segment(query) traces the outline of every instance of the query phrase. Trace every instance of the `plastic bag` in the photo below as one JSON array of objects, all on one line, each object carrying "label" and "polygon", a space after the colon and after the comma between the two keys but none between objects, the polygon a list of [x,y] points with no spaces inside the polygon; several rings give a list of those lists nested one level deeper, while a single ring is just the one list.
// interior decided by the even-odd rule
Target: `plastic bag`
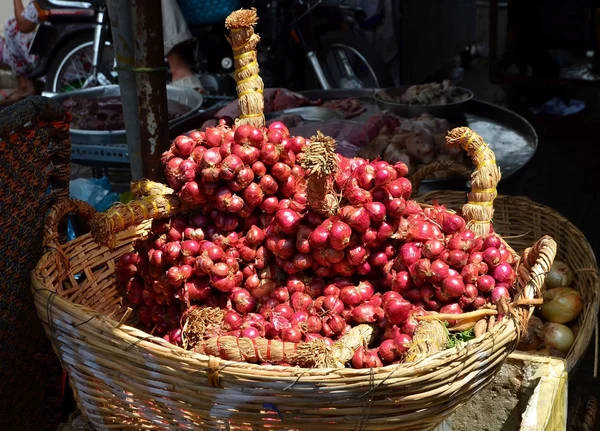
[{"label": "plastic bag", "polygon": [[[111,185],[107,177],[103,177],[99,179],[80,178],[70,181],[70,198],[81,200],[91,205],[97,211],[101,212],[105,211],[116,202],[118,202],[120,198],[119,194],[112,191]],[[68,217],[67,234],[68,241],[75,239],[78,235],[73,214]]]},{"label": "plastic bag", "polygon": [[70,197],[84,201],[89,204],[95,209],[100,212],[107,210],[112,204],[119,201],[119,194],[112,192],[112,187],[107,177],[103,177],[99,179],[89,179],[79,178],[70,182]]}]

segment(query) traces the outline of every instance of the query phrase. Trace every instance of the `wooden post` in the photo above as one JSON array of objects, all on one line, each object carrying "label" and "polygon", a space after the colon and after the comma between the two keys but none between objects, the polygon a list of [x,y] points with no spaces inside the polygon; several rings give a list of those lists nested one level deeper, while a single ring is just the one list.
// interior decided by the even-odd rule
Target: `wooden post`
[{"label": "wooden post", "polygon": [[134,43],[134,49],[138,102],[138,111],[140,132],[139,136],[142,156],[143,170],[144,177],[156,181],[161,181],[163,177],[163,169],[160,161],[162,153],[168,149],[169,145],[168,122],[168,111],[166,87],[166,72],[163,39],[162,22],[161,0],[131,0]]},{"label": "wooden post", "polygon": [[131,14],[130,0],[107,0],[107,6],[111,25],[113,45],[118,68],[120,89],[128,148],[132,179],[136,181],[140,180],[144,177],[139,134],[140,130],[140,123],[138,119],[138,103],[136,85],[136,77],[133,71],[134,63],[134,49]]}]

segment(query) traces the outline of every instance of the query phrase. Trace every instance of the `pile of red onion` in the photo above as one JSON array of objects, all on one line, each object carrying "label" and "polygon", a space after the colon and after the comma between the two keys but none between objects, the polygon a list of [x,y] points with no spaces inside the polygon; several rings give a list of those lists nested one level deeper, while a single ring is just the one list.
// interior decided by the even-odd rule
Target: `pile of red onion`
[{"label": "pile of red onion", "polygon": [[300,343],[322,338],[329,345],[359,323],[375,323],[379,328],[379,339],[371,349],[358,349],[351,363],[354,368],[374,367],[401,362],[418,324],[416,317],[430,312],[457,313],[471,311],[510,296],[514,277],[513,258],[495,233],[480,238],[466,228],[463,218],[439,205],[423,208],[410,198],[412,189],[406,165],[337,156],[338,169],[333,180],[335,191],[341,198],[335,215],[326,217],[309,208],[306,187],[308,174],[299,163],[310,140],[292,136],[281,122],[262,129],[244,125],[232,129],[230,119],[222,119],[217,127],[178,136],[163,157],[167,180],[184,201],[199,205],[193,214],[154,221],[148,236],[135,242],[135,252],[124,254],[117,264],[117,277],[127,288],[130,303],[137,307],[140,323],[147,329],[177,345],[181,343],[180,315],[192,305],[211,305],[225,310],[224,329],[218,334],[252,338],[261,337]]}]

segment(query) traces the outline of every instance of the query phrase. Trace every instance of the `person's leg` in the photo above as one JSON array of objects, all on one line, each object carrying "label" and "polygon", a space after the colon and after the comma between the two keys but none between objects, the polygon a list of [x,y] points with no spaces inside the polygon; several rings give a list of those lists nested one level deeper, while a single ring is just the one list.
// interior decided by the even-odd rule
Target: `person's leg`
[{"label": "person's leg", "polygon": [[35,94],[35,86],[33,81],[29,77],[35,66],[38,57],[29,54],[29,49],[33,40],[34,33],[22,33],[17,31],[7,42],[7,50],[12,53],[12,57],[11,68],[17,77],[18,87],[13,93],[10,98],[15,100],[19,100]]},{"label": "person's leg", "polygon": [[183,43],[192,39],[192,35],[176,0],[161,0],[164,49],[165,54],[172,76],[173,83],[202,90],[202,86],[197,77],[193,76],[193,72],[188,64],[175,47]]},{"label": "person's leg", "polygon": [[[17,29],[16,18],[10,18],[5,22],[4,27],[4,36],[2,40],[3,45],[2,52],[2,64],[9,66],[14,74],[14,69],[13,65],[15,61],[14,55],[9,44],[14,34],[18,31]],[[5,91],[3,91],[2,100],[6,99],[7,96],[10,96],[15,89],[8,89]]]},{"label": "person's leg", "polygon": [[34,83],[29,77],[22,75],[17,77],[18,87],[13,93],[12,98],[19,99],[34,95],[36,91]]},{"label": "person's leg", "polygon": [[18,88],[12,91],[11,95],[5,101],[10,102],[22,99],[31,95],[35,94],[35,87],[33,81],[27,77],[30,67],[28,55],[24,50],[24,47],[27,47],[27,41],[22,39],[23,34],[18,31],[16,20],[12,17],[5,25],[5,34],[3,58],[3,62],[9,66],[17,78]]}]

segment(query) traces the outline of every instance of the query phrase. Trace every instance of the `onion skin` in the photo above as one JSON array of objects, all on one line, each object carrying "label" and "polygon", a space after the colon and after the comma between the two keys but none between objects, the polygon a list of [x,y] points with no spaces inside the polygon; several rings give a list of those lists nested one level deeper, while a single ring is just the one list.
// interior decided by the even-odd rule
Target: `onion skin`
[{"label": "onion skin", "polygon": [[493,303],[495,303],[499,302],[501,298],[506,298],[504,299],[510,300],[510,293],[509,293],[507,288],[503,285],[497,285],[491,292],[490,297]]},{"label": "onion skin", "polygon": [[563,324],[571,321],[578,317],[583,308],[583,303],[580,293],[573,289],[568,287],[558,287],[546,291],[543,295],[544,303],[541,308],[541,312],[544,319],[550,322]]},{"label": "onion skin", "polygon": [[338,221],[332,225],[329,238],[330,244],[334,249],[340,251],[346,248],[350,241],[350,237],[352,233],[352,230],[350,226],[344,222]]},{"label": "onion skin", "polygon": [[383,316],[383,310],[370,304],[366,303],[354,308],[352,312],[352,319],[357,323],[372,323],[376,321]]},{"label": "onion skin", "polygon": [[383,364],[378,355],[378,349],[373,349],[367,350],[364,346],[360,346],[355,352],[352,359],[352,363],[353,367],[358,369],[367,368],[375,368],[382,367]]},{"label": "onion skin", "polygon": [[403,323],[407,319],[409,314],[412,309],[412,304],[401,297],[400,299],[390,299],[383,304],[383,309],[388,320],[392,324],[398,325]]},{"label": "onion skin", "polygon": [[378,350],[379,356],[384,363],[389,364],[394,362],[398,357],[398,350],[394,340],[392,339],[388,339],[383,341]]},{"label": "onion skin", "polygon": [[[461,314],[463,311],[457,303],[452,303],[441,307],[440,312],[442,314]],[[448,320],[448,325],[452,326],[456,324],[456,320]]]},{"label": "onion skin", "polygon": [[523,334],[517,347],[518,350],[527,351],[537,350],[543,347],[543,339],[538,336],[539,331],[543,329],[544,323],[536,316],[531,316],[528,323],[527,331]]},{"label": "onion skin", "polygon": [[573,281],[573,273],[569,267],[563,262],[558,260],[554,260],[554,262],[550,270],[545,279],[545,283],[548,288],[555,288],[565,286],[570,286]]},{"label": "onion skin", "polygon": [[545,347],[551,347],[565,354],[567,354],[571,348],[575,340],[574,334],[569,327],[558,323],[552,323],[552,322],[544,325],[542,329],[538,331],[538,336],[544,340]]}]

